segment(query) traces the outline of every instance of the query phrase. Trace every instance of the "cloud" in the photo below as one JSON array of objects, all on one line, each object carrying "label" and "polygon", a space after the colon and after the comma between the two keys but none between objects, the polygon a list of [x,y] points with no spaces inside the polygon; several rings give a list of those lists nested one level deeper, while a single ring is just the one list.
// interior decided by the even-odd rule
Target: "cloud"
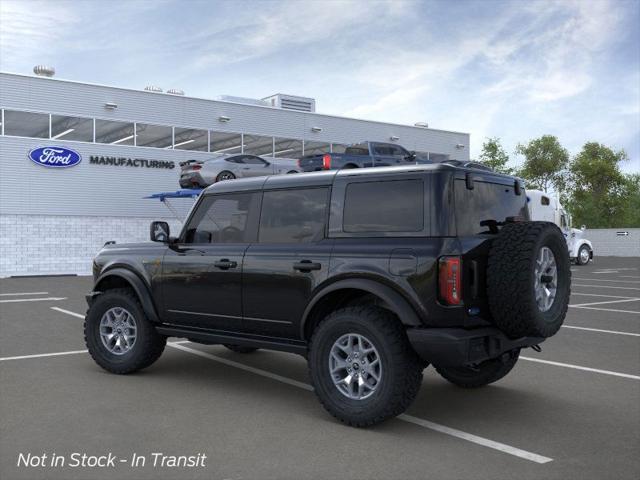
[{"label": "cloud", "polygon": [[37,57],[45,60],[52,57],[52,53],[56,50],[56,43],[62,40],[67,31],[80,20],[66,4],[46,1],[21,1],[1,0],[0,5],[0,67],[4,69],[6,65],[13,65],[25,59],[31,59]]}]

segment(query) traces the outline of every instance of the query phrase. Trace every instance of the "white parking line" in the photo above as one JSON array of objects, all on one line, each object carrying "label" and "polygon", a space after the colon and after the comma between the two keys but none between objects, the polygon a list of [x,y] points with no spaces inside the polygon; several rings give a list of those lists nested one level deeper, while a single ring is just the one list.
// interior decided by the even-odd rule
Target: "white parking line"
[{"label": "white parking line", "polygon": [[640,333],[636,333],[616,331],[600,329],[584,327],[566,325],[562,325],[562,328],[576,329],[581,330],[596,332],[623,335],[640,337]]},{"label": "white parking line", "polygon": [[595,310],[599,311],[614,312],[619,313],[636,314],[640,314],[640,311],[623,310],[617,309],[609,309],[596,307],[584,306],[577,306],[569,305],[570,307],[577,308]]},{"label": "white parking line", "polygon": [[610,288],[622,290],[640,290],[640,288],[636,287],[622,287],[613,285],[594,285],[578,284],[572,283],[572,286],[586,287],[599,288]]},{"label": "white parking line", "polygon": [[576,365],[558,362],[551,361],[528,357],[520,356],[519,359],[525,360],[533,362],[557,366],[591,372],[626,378],[628,378],[636,380],[640,380],[640,376],[623,373],[612,371],[597,369]]},{"label": "white parking line", "polygon": [[84,319],[85,317],[84,315],[73,312],[57,307],[49,307],[53,310],[73,316],[79,318]]},{"label": "white parking line", "polygon": [[[596,279],[594,280],[599,282],[621,283],[632,283],[637,284],[635,283],[640,283],[640,281],[630,280],[614,280],[602,279],[598,278],[600,279]],[[590,281],[595,281],[592,279],[588,278],[573,277],[571,278],[575,280]]]},{"label": "white parking line", "polygon": [[633,278],[640,279],[640,276],[630,275],[622,275],[618,277],[623,278]]},{"label": "white parking line", "polygon": [[31,298],[25,299],[27,298],[17,299],[10,299],[0,300],[0,303],[13,303],[24,302],[47,301],[56,301],[65,300],[68,298],[64,297],[47,297],[45,298]]},{"label": "white parking line", "polygon": [[0,296],[16,296],[35,295],[47,295],[50,293],[48,292],[22,292],[18,293],[0,293]]},{"label": "white parking line", "polygon": [[8,357],[4,357],[0,358],[0,361],[19,360],[24,359],[28,359],[48,357],[57,356],[69,355],[85,353],[89,351],[85,350],[80,350],[61,352],[49,353],[29,355],[18,356]]},{"label": "white parking line", "polygon": [[628,299],[637,298],[635,297],[620,296],[614,295],[597,294],[580,292],[575,292],[571,291],[571,296],[577,295],[586,296],[598,297],[613,298]]},{"label": "white parking line", "polygon": [[636,301],[640,300],[640,298],[636,298],[632,297],[631,298],[605,301],[593,302],[592,303],[574,304],[568,306],[575,307],[590,306],[594,305],[607,304],[616,303],[629,302]]},{"label": "white parking line", "polygon": [[[550,462],[554,459],[530,452],[498,442],[432,422],[405,414],[396,417],[400,420],[414,424],[480,445],[531,461],[542,464]],[[311,385],[260,369],[194,349],[180,345],[170,345],[174,348],[236,368],[243,370],[293,386],[309,391],[314,391]]]}]

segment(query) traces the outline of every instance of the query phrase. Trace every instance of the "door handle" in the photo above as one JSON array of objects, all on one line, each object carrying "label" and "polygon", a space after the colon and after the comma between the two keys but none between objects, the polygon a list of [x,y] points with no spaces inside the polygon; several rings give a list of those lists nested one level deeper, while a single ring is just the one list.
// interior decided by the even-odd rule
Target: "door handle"
[{"label": "door handle", "polygon": [[297,270],[301,272],[309,272],[313,270],[319,270],[321,269],[321,265],[320,263],[312,262],[309,260],[302,260],[302,261],[294,263],[293,266],[294,270]]},{"label": "door handle", "polygon": [[231,261],[227,259],[222,259],[215,262],[214,261],[214,266],[217,268],[224,270],[237,267],[237,262],[235,261]]}]

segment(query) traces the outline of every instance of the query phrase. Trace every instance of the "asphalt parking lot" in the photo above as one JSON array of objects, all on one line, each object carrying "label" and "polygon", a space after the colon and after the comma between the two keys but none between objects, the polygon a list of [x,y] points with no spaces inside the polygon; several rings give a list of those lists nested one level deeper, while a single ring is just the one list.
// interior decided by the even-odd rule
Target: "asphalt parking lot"
[{"label": "asphalt parking lot", "polygon": [[[405,416],[370,429],[353,429],[337,423],[322,408],[309,388],[305,360],[295,355],[264,351],[246,355],[233,353],[220,346],[205,346],[184,342],[170,344],[159,361],[145,371],[129,376],[110,375],[99,368],[83,349],[82,318],[86,308],[83,294],[91,289],[90,277],[9,278],[0,280],[0,386],[1,390],[0,479],[111,478],[303,479],[307,478],[500,479],[571,479],[640,479],[640,258],[601,258],[586,267],[573,266],[572,306],[560,333],[543,344],[541,353],[526,349],[511,374],[494,385],[472,391],[449,385],[429,367],[419,396]],[[205,466],[180,467],[152,466],[153,454],[206,456]],[[115,454],[115,467],[70,467],[69,457],[74,452],[92,455]],[[66,458],[66,466],[17,466],[20,454],[47,455],[46,464],[57,455]],[[133,466],[132,454],[146,458],[145,466]]]}]

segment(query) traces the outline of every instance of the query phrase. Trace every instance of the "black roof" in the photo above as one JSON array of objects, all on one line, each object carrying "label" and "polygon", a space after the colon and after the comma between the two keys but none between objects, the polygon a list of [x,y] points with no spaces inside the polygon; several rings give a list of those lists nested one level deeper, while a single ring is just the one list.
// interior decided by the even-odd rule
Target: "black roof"
[{"label": "black roof", "polygon": [[438,171],[446,171],[459,174],[462,178],[466,172],[474,173],[474,178],[479,179],[486,176],[497,177],[500,183],[514,183],[514,177],[474,168],[470,166],[462,166],[443,163],[436,163],[432,164],[421,164],[400,166],[361,168],[323,171],[249,178],[229,180],[215,183],[205,189],[204,194],[212,194],[221,193],[310,186],[328,186],[333,184],[335,177],[376,177],[410,173],[410,172],[423,173]]}]

